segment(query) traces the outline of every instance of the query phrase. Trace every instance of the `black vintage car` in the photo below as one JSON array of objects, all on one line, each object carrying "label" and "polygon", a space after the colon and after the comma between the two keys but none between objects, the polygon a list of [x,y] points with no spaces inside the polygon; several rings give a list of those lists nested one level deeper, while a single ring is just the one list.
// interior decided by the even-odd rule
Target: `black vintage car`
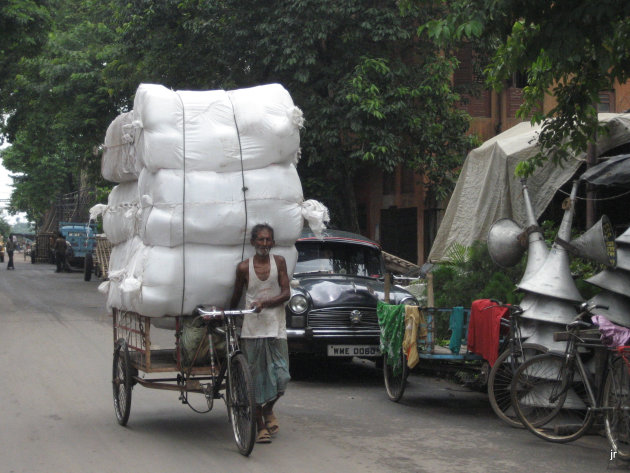
[{"label": "black vintage car", "polygon": [[[321,240],[309,232],[304,232],[296,243],[298,258],[291,284],[291,297],[286,307],[287,335],[290,355],[318,355],[347,358],[352,357],[373,358],[380,357],[379,340],[380,331],[376,312],[377,300],[385,300],[384,265],[380,247],[377,243],[357,234],[328,229]],[[417,305],[416,299],[407,291],[392,285],[389,292],[390,303]]]}]

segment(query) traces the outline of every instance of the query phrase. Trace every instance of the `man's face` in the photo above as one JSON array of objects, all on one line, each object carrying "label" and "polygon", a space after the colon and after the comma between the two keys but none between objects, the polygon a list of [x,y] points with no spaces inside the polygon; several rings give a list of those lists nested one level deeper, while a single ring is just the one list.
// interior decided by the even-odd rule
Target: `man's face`
[{"label": "man's face", "polygon": [[274,245],[274,242],[271,231],[267,229],[261,229],[258,233],[256,238],[252,240],[252,245],[253,245],[258,256],[267,256]]}]

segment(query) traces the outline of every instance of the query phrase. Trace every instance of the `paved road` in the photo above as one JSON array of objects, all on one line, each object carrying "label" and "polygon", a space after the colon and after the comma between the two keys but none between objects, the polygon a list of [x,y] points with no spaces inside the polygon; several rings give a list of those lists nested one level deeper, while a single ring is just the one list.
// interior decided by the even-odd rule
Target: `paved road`
[{"label": "paved road", "polygon": [[399,404],[390,402],[385,395],[379,371],[370,362],[358,362],[313,370],[308,376],[292,382],[285,398],[277,404],[282,430],[271,445],[257,445],[249,459],[237,454],[224,406],[219,401],[211,413],[200,416],[178,402],[176,393],[135,387],[128,428],[117,425],[112,408],[111,382],[112,322],[104,310],[104,298],[97,290],[99,281],[84,282],[81,274],[55,274],[52,265],[32,265],[16,255],[16,271],[0,270],[0,473],[182,472],[246,472],[265,473],[324,472],[372,473],[395,472],[502,473],[627,471],[629,466],[609,461],[609,451],[605,439],[594,434],[569,445],[553,445],[537,439],[525,431],[506,426],[493,415],[484,393],[474,392],[447,381],[412,375],[409,388]]}]

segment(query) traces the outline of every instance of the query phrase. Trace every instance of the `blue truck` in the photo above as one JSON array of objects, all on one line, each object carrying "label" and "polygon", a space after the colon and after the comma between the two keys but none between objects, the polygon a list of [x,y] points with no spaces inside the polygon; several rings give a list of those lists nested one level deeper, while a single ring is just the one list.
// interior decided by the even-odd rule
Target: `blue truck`
[{"label": "blue truck", "polygon": [[65,238],[69,245],[67,256],[68,263],[72,266],[78,267],[82,267],[84,271],[84,279],[89,282],[94,268],[93,255],[95,247],[95,237],[97,229],[95,223],[65,222],[59,222],[59,231]]}]

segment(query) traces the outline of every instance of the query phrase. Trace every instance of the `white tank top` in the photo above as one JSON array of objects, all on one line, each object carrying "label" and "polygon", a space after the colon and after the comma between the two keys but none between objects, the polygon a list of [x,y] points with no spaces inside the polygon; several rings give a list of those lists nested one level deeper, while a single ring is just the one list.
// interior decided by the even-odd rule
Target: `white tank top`
[{"label": "white tank top", "polygon": [[[256,314],[245,314],[241,334],[241,338],[287,338],[286,329],[285,304],[281,304],[275,307],[262,309],[262,311]],[[278,279],[278,271],[274,256],[270,254],[270,271],[267,280],[260,280],[256,274],[253,265],[253,257],[249,259],[249,280],[247,288],[245,301],[247,309],[251,307],[252,302],[258,299],[265,299],[279,295],[281,291]]]}]

